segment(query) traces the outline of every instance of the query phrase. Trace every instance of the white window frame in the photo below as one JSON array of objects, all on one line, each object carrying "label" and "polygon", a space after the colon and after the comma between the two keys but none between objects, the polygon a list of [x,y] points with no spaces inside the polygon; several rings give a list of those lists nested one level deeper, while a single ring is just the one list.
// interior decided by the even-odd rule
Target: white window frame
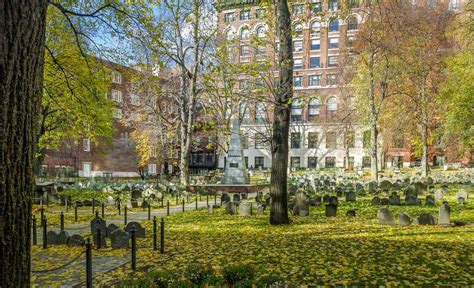
[{"label": "white window frame", "polygon": [[89,138],[84,138],[83,141],[83,151],[88,152],[92,151],[91,150],[91,142]]},{"label": "white window frame", "polygon": [[152,163],[148,164],[148,174],[155,174],[157,173],[156,170],[157,172],[156,168],[157,168],[155,163]]},{"label": "white window frame", "polygon": [[112,74],[112,82],[118,84],[122,84],[122,76],[119,72],[115,71],[113,71]]},{"label": "white window frame", "polygon": [[123,115],[123,113],[122,109],[119,108],[115,108],[114,113],[114,118],[121,119],[122,119]]},{"label": "white window frame", "polygon": [[118,90],[112,90],[111,92],[111,96],[114,101],[121,103],[122,101],[122,91]]}]

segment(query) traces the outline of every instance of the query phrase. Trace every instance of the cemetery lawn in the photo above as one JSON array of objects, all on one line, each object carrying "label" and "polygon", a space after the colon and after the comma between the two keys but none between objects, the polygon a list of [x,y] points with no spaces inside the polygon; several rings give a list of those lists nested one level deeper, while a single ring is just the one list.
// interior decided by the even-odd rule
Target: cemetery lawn
[{"label": "cemetery lawn", "polygon": [[[223,266],[247,264],[253,267],[255,281],[270,275],[279,275],[289,284],[298,286],[315,284],[343,286],[347,285],[370,286],[450,286],[465,287],[474,285],[474,228],[472,224],[459,227],[423,226],[383,226],[378,224],[376,213],[381,206],[372,206],[369,198],[359,199],[354,203],[340,201],[336,218],[325,218],[323,206],[312,207],[308,217],[291,217],[292,224],[284,226],[269,226],[268,221],[268,209],[263,216],[224,215],[224,209],[216,209],[213,214],[207,214],[207,209],[171,215],[166,217],[165,255],[151,249],[152,221],[144,223],[148,238],[138,240],[137,272],[132,273],[129,265],[97,276],[94,281],[102,286],[119,286],[125,283],[141,286],[150,284],[152,272],[165,275],[174,281],[186,279],[186,273],[190,264],[213,268],[218,277],[222,276]],[[451,222],[458,221],[474,222],[474,201],[470,199],[465,206],[458,206],[452,195],[448,200],[451,207]],[[407,211],[412,218],[419,216],[423,211],[438,216],[439,200],[436,207],[416,206],[390,206],[396,221],[398,212]],[[357,214],[355,218],[345,217],[345,211],[356,208]]]}]

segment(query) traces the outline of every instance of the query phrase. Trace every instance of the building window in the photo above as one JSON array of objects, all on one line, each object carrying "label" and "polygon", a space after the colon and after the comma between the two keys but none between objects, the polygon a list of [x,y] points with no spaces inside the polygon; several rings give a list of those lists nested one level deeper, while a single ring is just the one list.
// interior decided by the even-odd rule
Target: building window
[{"label": "building window", "polygon": [[313,1],[311,4],[311,12],[314,13],[322,12],[322,4],[319,0],[317,1]]},{"label": "building window", "polygon": [[122,102],[122,92],[119,90],[112,90],[111,92],[111,96],[114,101],[118,102]]},{"label": "building window", "polygon": [[228,40],[232,40],[233,38],[233,31],[229,29],[226,33],[226,39]]},{"label": "building window", "polygon": [[310,50],[313,51],[319,51],[320,49],[320,39],[312,39],[310,43]]},{"label": "building window", "polygon": [[255,145],[255,149],[264,149],[265,147],[265,141],[264,134],[262,133],[255,133],[254,136]]},{"label": "building window", "polygon": [[459,5],[460,7],[459,2],[461,1],[457,0],[449,0],[448,9],[452,11],[458,11],[459,9]]},{"label": "building window", "polygon": [[[349,157],[348,170],[353,170],[354,165],[355,161],[354,163],[354,157]],[[344,157],[344,162],[343,164],[345,169],[346,165],[347,157]]]},{"label": "building window", "polygon": [[291,122],[300,122],[302,119],[302,110],[301,105],[298,99],[294,99],[292,102],[291,107]]},{"label": "building window", "polygon": [[259,26],[256,30],[256,36],[260,38],[264,38],[266,35],[266,30],[265,26]]},{"label": "building window", "polygon": [[339,48],[339,38],[329,38],[329,49],[335,49]]},{"label": "building window", "polygon": [[240,32],[240,39],[245,40],[249,39],[250,37],[250,31],[249,29],[245,27],[246,28],[242,28]]},{"label": "building window", "polygon": [[370,130],[368,130],[363,132],[363,148],[368,148],[370,147],[371,139],[371,134]]},{"label": "building window", "polygon": [[300,76],[297,76],[293,77],[293,87],[302,87],[302,77]]},{"label": "building window", "polygon": [[136,95],[132,95],[131,98],[131,104],[134,105],[140,105],[140,97]]},{"label": "building window", "polygon": [[260,45],[256,47],[256,54],[258,55],[262,55],[266,54],[266,47],[262,45]]},{"label": "building window", "polygon": [[329,32],[338,32],[339,30],[339,21],[338,19],[334,19],[329,22]]},{"label": "building window", "polygon": [[311,121],[315,119],[320,113],[320,103],[318,98],[314,98],[310,100],[308,107],[308,112],[309,120]]},{"label": "building window", "polygon": [[296,4],[292,6],[292,14],[295,15],[299,15],[303,14],[304,10],[304,5],[302,4]]},{"label": "building window", "polygon": [[234,13],[225,13],[224,15],[225,23],[229,24],[230,23],[234,22],[235,21],[235,17]]},{"label": "building window", "polygon": [[335,55],[337,56],[328,56],[328,67],[334,67],[338,65],[339,60],[339,56]]},{"label": "building window", "polygon": [[115,108],[113,117],[119,119],[120,119],[124,116],[123,115],[122,109],[116,108]]},{"label": "building window", "polygon": [[320,68],[320,57],[318,56],[316,57],[310,57],[310,68]]},{"label": "building window", "polygon": [[240,81],[239,79],[239,89],[242,90],[248,90],[250,89],[249,80],[245,79],[241,79]]},{"label": "building window", "polygon": [[317,169],[318,159],[317,157],[308,157],[308,166],[307,164],[308,169]]},{"label": "building window", "polygon": [[250,46],[248,45],[241,45],[240,48],[240,56],[247,57],[245,56],[250,56]]},{"label": "building window", "polygon": [[156,174],[156,164],[148,164],[148,173],[151,174]]},{"label": "building window", "polygon": [[300,149],[301,147],[301,133],[297,132],[293,133],[291,133],[291,146],[289,146],[293,149]]},{"label": "building window", "polygon": [[348,131],[350,132],[346,132],[345,137],[345,147],[348,148],[355,148],[355,133],[352,131]]},{"label": "building window", "polygon": [[311,35],[316,35],[320,34],[321,28],[321,24],[319,20],[314,20],[316,21],[311,22]]},{"label": "building window", "polygon": [[327,85],[331,86],[339,84],[338,83],[338,75],[336,74],[328,74],[327,77]]},{"label": "building window", "polygon": [[303,58],[296,58],[298,59],[294,59],[293,69],[301,69],[303,68],[302,59]]},{"label": "building window", "polygon": [[335,157],[325,157],[325,168],[334,168],[335,166],[335,159],[336,161]]},{"label": "building window", "polygon": [[83,151],[88,152],[92,151],[91,150],[91,143],[90,139],[86,138],[84,138],[83,141]]},{"label": "building window", "polygon": [[349,31],[353,31],[358,29],[358,21],[356,16],[350,16],[347,20],[347,30]]},{"label": "building window", "polygon": [[301,168],[300,163],[300,157],[291,157],[290,160],[290,167],[296,169],[297,169]]},{"label": "building window", "polygon": [[331,149],[336,149],[337,147],[337,136],[336,132],[327,132],[326,135],[326,148]]},{"label": "building window", "polygon": [[347,39],[346,43],[346,47],[353,47],[355,39],[355,36],[348,36]]},{"label": "building window", "polygon": [[362,166],[363,168],[367,168],[371,166],[371,157],[367,156],[363,156],[365,157],[362,157]]},{"label": "building window", "polygon": [[258,102],[256,105],[256,116],[255,120],[256,124],[264,124],[266,121],[266,112],[265,103],[263,102]]},{"label": "building window", "polygon": [[261,9],[256,9],[256,18],[259,19],[263,19],[265,13],[265,9],[259,8]]},{"label": "building window", "polygon": [[293,41],[293,52],[301,52],[303,50],[302,45],[303,42],[301,41]]},{"label": "building window", "polygon": [[328,6],[328,10],[331,11],[337,11],[338,9],[338,1],[336,0],[329,0]]},{"label": "building window", "polygon": [[112,71],[112,82],[114,83],[121,84],[122,82],[122,75],[118,72],[114,71],[113,73]]},{"label": "building window", "polygon": [[303,36],[303,25],[301,24],[296,24],[294,27],[295,32],[296,36],[296,37],[300,37]]},{"label": "building window", "polygon": [[250,11],[248,10],[244,10],[240,12],[240,19],[241,21],[250,20]]},{"label": "building window", "polygon": [[260,168],[263,169],[264,167],[264,157],[255,157],[254,161],[255,163],[255,167],[256,169]]},{"label": "building window", "polygon": [[309,78],[309,86],[320,86],[320,75],[310,75]]},{"label": "building window", "polygon": [[308,135],[308,148],[310,149],[314,149],[318,148],[319,138],[318,133],[316,132],[309,132]]},{"label": "building window", "polygon": [[335,96],[332,96],[327,99],[327,108],[329,112],[334,112],[338,110],[338,106],[337,99]]}]

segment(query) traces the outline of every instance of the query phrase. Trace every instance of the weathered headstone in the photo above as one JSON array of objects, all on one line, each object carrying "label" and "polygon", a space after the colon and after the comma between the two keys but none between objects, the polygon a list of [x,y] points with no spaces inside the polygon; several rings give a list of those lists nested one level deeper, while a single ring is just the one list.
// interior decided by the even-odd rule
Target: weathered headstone
[{"label": "weathered headstone", "polygon": [[377,217],[379,221],[379,224],[384,225],[390,225],[394,224],[393,219],[393,214],[385,207],[381,207],[377,213]]},{"label": "weathered headstone", "polygon": [[296,193],[293,205],[293,213],[294,215],[303,216],[307,216],[309,213],[309,201],[305,191],[301,188],[299,188],[296,192]]},{"label": "weathered headstone", "polygon": [[233,202],[236,203],[240,203],[241,198],[239,194],[234,194],[233,197]]},{"label": "weathered headstone", "polygon": [[266,206],[262,204],[259,204],[257,210],[257,215],[263,215],[266,208]]},{"label": "weathered headstone", "polygon": [[119,228],[116,224],[112,223],[108,225],[107,228],[107,236],[110,237],[110,236],[114,230],[115,230]]},{"label": "weathered headstone", "polygon": [[405,204],[411,206],[417,205],[417,197],[412,195],[406,195],[405,198]]},{"label": "weathered headstone", "polygon": [[329,204],[331,204],[337,206],[338,206],[338,198],[335,196],[330,196],[329,199]]},{"label": "weathered headstone", "polygon": [[409,214],[405,212],[400,212],[398,215],[398,224],[401,226],[409,226],[411,224],[411,220]]},{"label": "weathered headstone", "polygon": [[100,239],[101,247],[106,247],[106,242],[105,238],[107,234],[107,232],[106,221],[99,217],[95,217],[90,223],[91,231],[91,233],[93,236],[94,245],[97,245],[98,241],[97,236],[97,230],[100,230]]},{"label": "weathered headstone", "polygon": [[121,229],[115,229],[111,234],[110,236],[112,249],[128,248],[128,246],[130,235],[129,233]]},{"label": "weathered headstone", "polygon": [[384,180],[380,182],[380,186],[379,184],[381,190],[386,192],[390,190],[392,187],[392,185],[390,181],[388,180]]},{"label": "weathered headstone", "polygon": [[243,202],[239,204],[239,215],[242,216],[250,216],[251,214],[252,204],[247,202]]},{"label": "weathered headstone", "polygon": [[351,217],[355,217],[356,215],[356,211],[354,210],[349,210],[346,212],[346,216]]},{"label": "weathered headstone", "polygon": [[432,195],[427,195],[426,198],[426,206],[434,206],[435,204],[435,197]]},{"label": "weathered headstone", "polygon": [[372,205],[379,205],[381,201],[379,197],[373,197],[371,201]]},{"label": "weathered headstone", "polygon": [[57,232],[52,231],[48,231],[47,234],[47,244],[50,245],[54,245],[58,244],[58,234],[55,233]]},{"label": "weathered headstone", "polygon": [[221,196],[221,202],[224,203],[230,202],[230,200],[231,200],[229,195],[227,193],[223,193]]},{"label": "weathered headstone", "polygon": [[310,198],[309,203],[312,206],[317,206],[321,204],[322,200],[321,196],[317,196]]},{"label": "weathered headstone", "polygon": [[208,207],[208,214],[213,214],[214,209],[213,205],[208,205],[207,209]]},{"label": "weathered headstone", "polygon": [[419,217],[418,216],[418,221],[419,225],[435,225],[436,220],[435,219],[431,214],[427,213],[421,213]]},{"label": "weathered headstone", "polygon": [[385,197],[381,199],[380,204],[383,205],[389,205],[389,199]]},{"label": "weathered headstone", "polygon": [[457,200],[458,205],[464,205],[465,203],[465,198],[461,197],[458,197]]},{"label": "weathered headstone", "polygon": [[68,242],[68,238],[70,237],[68,231],[64,230],[62,230],[58,235],[58,236],[57,240],[58,244],[62,245],[66,245]]},{"label": "weathered headstone", "polygon": [[236,212],[236,207],[234,203],[229,201],[225,204],[225,208],[226,214],[230,215],[234,215]]},{"label": "weathered headstone", "polygon": [[464,201],[467,201],[469,197],[469,195],[467,191],[466,191],[462,188],[460,188],[456,194],[456,199],[460,198],[460,197],[464,198]]},{"label": "weathered headstone", "polygon": [[337,205],[331,204],[326,204],[325,207],[325,213],[326,217],[335,217],[337,212]]},{"label": "weathered headstone", "polygon": [[124,229],[126,232],[130,233],[132,230],[133,228],[135,231],[135,236],[138,238],[145,238],[145,230],[141,225],[140,223],[133,221],[132,221],[128,223]]},{"label": "weathered headstone", "polygon": [[271,202],[271,195],[267,193],[263,196],[264,198],[264,203],[266,206],[270,206]]},{"label": "weathered headstone", "polygon": [[444,197],[444,191],[440,189],[437,189],[434,193],[435,201],[438,201],[443,199]]},{"label": "weathered headstone", "polygon": [[392,192],[392,193],[389,197],[389,204],[392,205],[400,205],[400,197],[396,192]]},{"label": "weathered headstone", "polygon": [[349,202],[355,202],[356,200],[356,195],[355,193],[351,191],[351,192],[346,193],[346,201]]},{"label": "weathered headstone", "polygon": [[439,208],[439,225],[450,225],[450,208],[448,203],[446,202],[444,202]]},{"label": "weathered headstone", "polygon": [[377,192],[378,185],[376,181],[372,181],[368,183],[368,192],[372,194]]},{"label": "weathered headstone", "polygon": [[75,234],[68,238],[67,245],[70,246],[83,246],[85,242],[83,237],[81,235]]}]

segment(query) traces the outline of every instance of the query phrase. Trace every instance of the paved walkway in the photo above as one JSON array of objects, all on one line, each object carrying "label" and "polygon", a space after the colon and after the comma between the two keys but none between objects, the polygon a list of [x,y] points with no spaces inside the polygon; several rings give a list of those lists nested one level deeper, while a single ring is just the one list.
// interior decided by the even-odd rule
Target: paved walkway
[{"label": "paved walkway", "polygon": [[[33,254],[36,261],[32,261],[32,287],[48,287],[52,286],[69,287],[78,287],[83,286],[85,279],[85,247],[82,252],[78,252],[78,255],[71,258],[67,256],[53,255],[46,250],[41,250]],[[105,252],[95,250],[93,253],[92,267],[93,271],[93,276],[102,273],[118,268],[130,262],[129,252],[125,251],[123,256],[109,255]],[[66,225],[65,229],[71,234],[79,234],[83,236],[90,236],[90,227],[89,223],[77,223],[79,224]],[[127,222],[135,221],[139,222],[148,221],[148,211],[142,211],[138,212],[127,212]],[[107,224],[113,223],[120,227],[124,226],[124,216],[122,212],[122,215],[110,218],[105,217]],[[151,217],[156,216],[158,218],[167,214],[166,207],[165,208],[157,209],[151,211]],[[59,263],[54,267],[49,269],[41,266],[40,262],[43,260],[51,262],[51,257],[54,257],[54,262]],[[196,209],[196,202],[185,203],[185,211],[191,211]],[[182,213],[182,205],[178,206],[170,207],[170,214]],[[40,227],[37,232],[37,245],[42,246],[42,235]],[[205,208],[207,205],[206,201],[200,201],[197,208]],[[51,229],[47,229],[60,233],[59,227],[54,227]],[[214,199],[209,199],[209,204],[214,204]],[[95,217],[91,214],[91,220]]]}]

